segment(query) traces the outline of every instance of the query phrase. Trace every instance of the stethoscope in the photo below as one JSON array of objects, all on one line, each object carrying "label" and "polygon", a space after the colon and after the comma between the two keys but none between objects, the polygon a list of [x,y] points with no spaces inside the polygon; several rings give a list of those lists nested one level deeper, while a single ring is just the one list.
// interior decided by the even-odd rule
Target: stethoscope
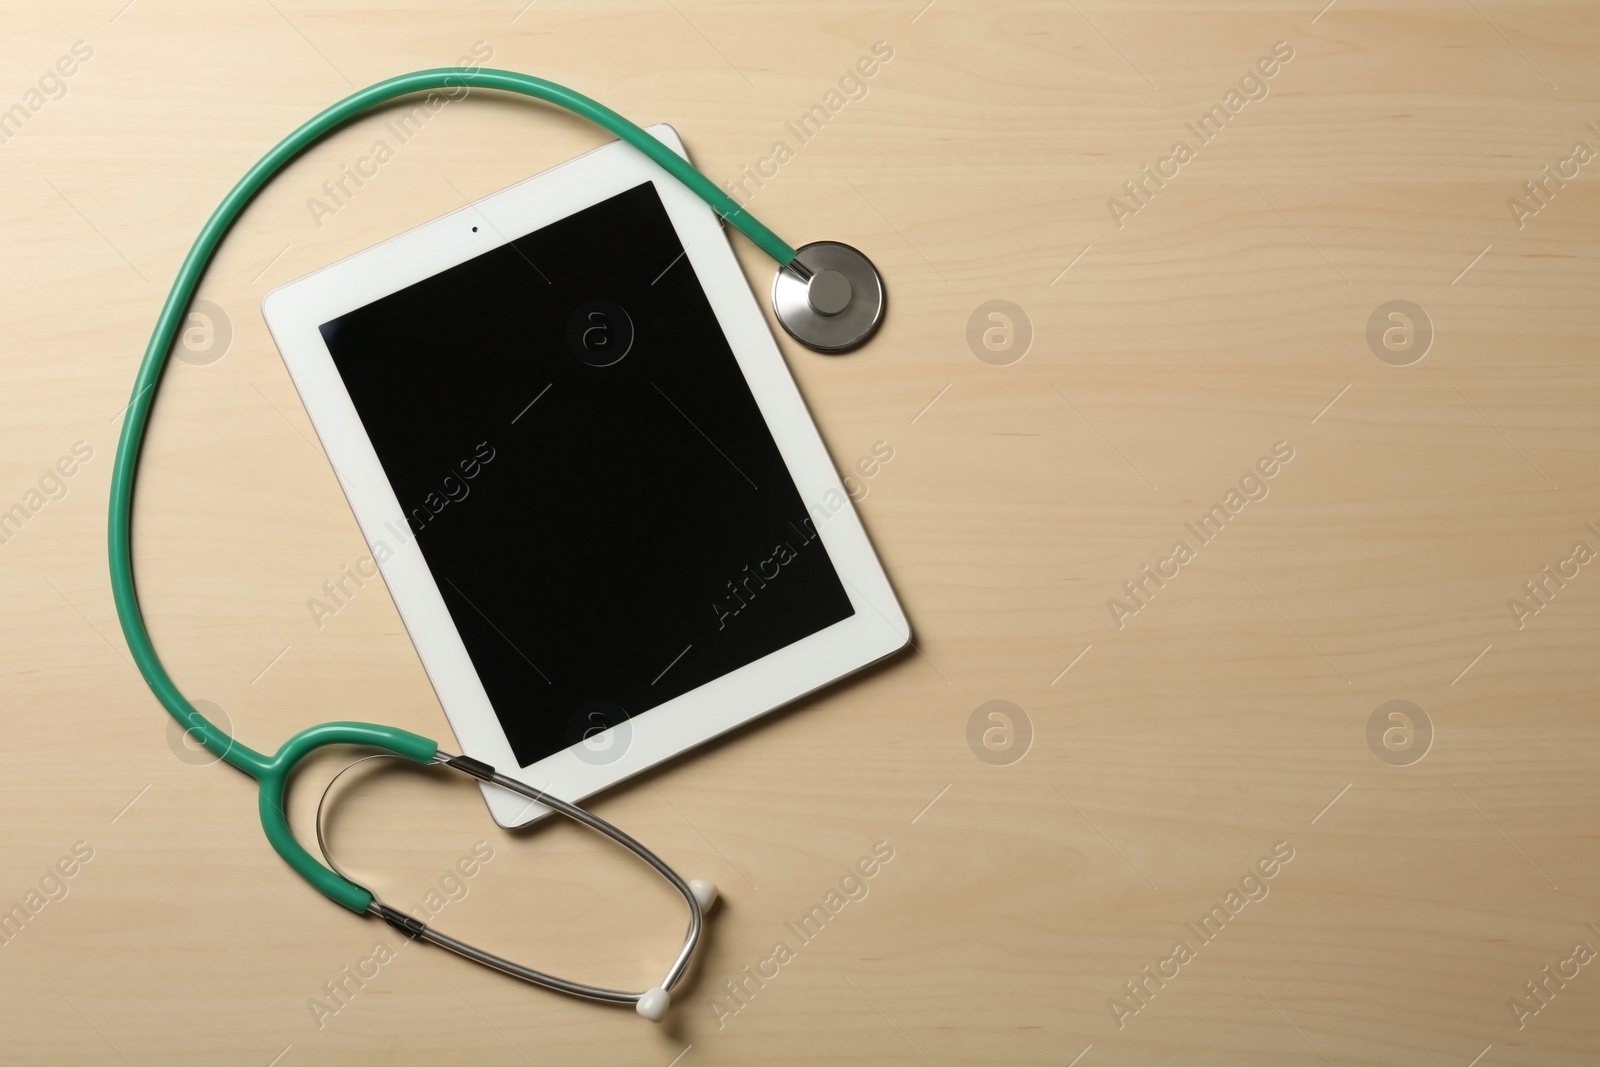
[{"label": "stethoscope", "polygon": [[[177,688],[156,653],[144,621],[134,579],[131,548],[131,519],[137,461],[160,377],[202,275],[232,224],[256,194],[289,162],[326,135],[381,104],[400,96],[434,89],[485,88],[517,93],[554,103],[588,119],[636,147],[697,194],[780,265],[771,291],[774,313],[787,332],[804,345],[824,353],[845,352],[869,339],[882,321],[886,299],[881,277],[866,256],[844,244],[823,241],[793,249],[675,152],[619,114],[580,93],[546,80],[504,70],[457,67],[418,71],[381,81],[334,104],[290,134],[252,167],[212,213],[180,267],[141,362],[122,429],[112,475],[109,522],[109,552],[114,600],[133,660],[160,702],[207,750],[258,781],[260,818],[267,838],[282,858],[323,895],[354,912],[379,917],[409,938],[427,941],[481,964],[555,991],[600,1001],[634,1005],[641,1015],[658,1022],[692,959],[717,890],[710,881],[686,881],[654,853],[617,827],[576,805],[501,774],[478,760],[441,751],[434,741],[395,727],[349,721],[326,722],[295,733],[271,756],[250,749],[203,716]],[[618,990],[563,979],[508,960],[458,940],[379,900],[372,892],[343,874],[328,854],[319,803],[317,825],[321,863],[296,841],[283,810],[288,780],[297,764],[318,748],[351,744],[418,764],[448,767],[534,800],[618,842],[656,870],[684,897],[690,912],[684,943],[659,985],[641,992]]]}]

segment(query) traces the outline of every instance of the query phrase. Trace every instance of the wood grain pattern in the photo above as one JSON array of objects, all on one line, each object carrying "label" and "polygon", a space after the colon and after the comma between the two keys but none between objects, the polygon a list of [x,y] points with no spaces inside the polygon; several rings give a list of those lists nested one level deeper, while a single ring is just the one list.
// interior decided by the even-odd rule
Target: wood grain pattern
[{"label": "wood grain pattern", "polygon": [[[1600,1053],[1600,968],[1572,961],[1575,942],[1600,950],[1600,729],[1594,717],[1600,577],[1582,565],[1521,621],[1507,605],[1600,528],[1599,160],[1557,185],[1543,171],[1600,144],[1600,16],[1592,4],[1505,0],[1165,3],[1124,0],[784,4],[706,0],[473,4],[94,2],[8,8],[0,57],[0,110],[40,93],[19,129],[1,127],[0,509],[43,503],[0,547],[0,667],[8,740],[0,756],[0,909],[63,887],[0,946],[0,1060],[27,1064],[842,1063],[1502,1065],[1591,1063]],[[792,242],[835,237],[866,249],[887,276],[892,311],[875,343],[841,360],[783,349],[840,467],[885,441],[895,450],[858,505],[916,630],[916,650],[597,800],[597,809],[724,892],[702,960],[667,1025],[527,989],[332,908],[282,866],[260,836],[248,782],[182,752],[124,653],[103,562],[105,501],[120,411],[162,295],[197,228],[227,187],[278,137],[355,85],[492,47],[493,63],[570,83],[641,122],[671,121],[709,176],[735,181],[880,40],[894,55],[754,196],[750,206]],[[322,718],[366,718],[449,736],[387,592],[373,582],[318,629],[305,602],[365,546],[257,310],[268,289],[603,142],[578,119],[518,102],[479,97],[444,109],[332,215],[307,203],[385,133],[374,116],[310,151],[250,208],[203,285],[233,334],[222,359],[171,366],[144,459],[136,531],[141,583],[156,642],[175,677],[259,747]],[[385,771],[340,793],[339,851],[388,898],[438,904],[440,926],[557,971],[635,986],[651,982],[678,939],[678,906],[641,867],[568,826],[500,834],[469,786]],[[1424,359],[1394,367],[1368,346],[1369,318],[1394,299],[1421,306],[1434,334]],[[1391,699],[1420,706],[1433,731],[1426,758],[1400,767],[1369,747],[1369,720]],[[993,299],[1020,306],[1033,335],[1024,358],[995,366],[968,347],[969,320]],[[989,700],[1012,701],[1032,726],[1025,758],[997,766],[969,747],[969,720]],[[895,856],[807,942],[792,929],[880,841]],[[307,830],[328,758],[295,791],[293,820]],[[40,479],[79,442],[93,454],[60,483]],[[1240,482],[1282,441],[1294,454],[1267,480]],[[759,293],[771,267],[741,240],[734,247]],[[1146,578],[1181,540],[1192,554],[1158,586]],[[480,840],[494,853],[470,878],[449,877]],[[1229,521],[1209,540],[1188,528],[1217,503]],[[77,41],[93,54],[59,82],[50,73]],[[1228,121],[1205,141],[1188,129],[1216,104]],[[1240,83],[1282,41],[1293,58]],[[1210,941],[1195,930],[1216,905],[1228,921]],[[775,965],[737,1001],[724,984]]]}]

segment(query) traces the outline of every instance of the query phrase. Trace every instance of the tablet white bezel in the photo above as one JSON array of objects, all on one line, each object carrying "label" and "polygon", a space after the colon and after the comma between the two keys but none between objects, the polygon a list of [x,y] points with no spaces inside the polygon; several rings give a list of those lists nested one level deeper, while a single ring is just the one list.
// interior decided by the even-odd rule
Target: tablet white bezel
[{"label": "tablet white bezel", "polygon": [[[381,542],[393,553],[379,567],[462,750],[507,774],[570,801],[582,799],[890,655],[910,642],[909,626],[712,208],[642,153],[621,141],[608,144],[274,290],[262,300],[264,318],[375,557]],[[320,325],[524,235],[649,180],[653,183],[843,584],[854,615],[637,716],[592,739],[597,748],[618,744],[625,729],[630,735],[621,754],[602,764],[578,758],[577,745],[528,766],[519,766],[433,578],[319,330]],[[484,797],[496,822],[506,827],[529,824],[551,810],[486,784]],[[648,131],[687,159],[676,131],[662,123]]]}]

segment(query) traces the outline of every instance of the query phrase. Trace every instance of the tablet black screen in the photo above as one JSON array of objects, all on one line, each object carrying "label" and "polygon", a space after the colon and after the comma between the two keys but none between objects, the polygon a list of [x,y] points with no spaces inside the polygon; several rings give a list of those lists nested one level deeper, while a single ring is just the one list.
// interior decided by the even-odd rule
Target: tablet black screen
[{"label": "tablet black screen", "polygon": [[[849,601],[652,183],[643,184],[322,325],[321,332],[410,525],[372,544],[380,559],[415,537],[520,763],[529,764],[853,615]],[[578,754],[594,763],[615,759],[621,751],[584,746]]]}]

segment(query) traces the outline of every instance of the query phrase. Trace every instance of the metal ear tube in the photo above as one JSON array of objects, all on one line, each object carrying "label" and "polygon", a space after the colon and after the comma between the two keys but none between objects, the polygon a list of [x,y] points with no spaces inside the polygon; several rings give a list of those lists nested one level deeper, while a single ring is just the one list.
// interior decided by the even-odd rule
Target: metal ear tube
[{"label": "metal ear tube", "polygon": [[[435,753],[430,765],[450,767],[479,780],[489,782],[544,805],[617,842],[647,863],[682,894],[691,912],[684,943],[659,985],[637,992],[612,989],[569,980],[512,961],[434,929],[413,916],[380,901],[374,893],[365,913],[382,919],[408,938],[429,942],[479,964],[550,990],[588,999],[621,1004],[633,1003],[639,1014],[655,1022],[661,1021],[670,1005],[670,992],[683,976],[700,940],[704,915],[717,898],[717,887],[711,882],[697,879],[686,882],[654,853],[612,823],[584,809],[500,774],[482,761],[442,752]],[[402,758],[389,753],[376,753],[356,760],[339,771],[328,783],[318,803],[316,822],[318,846],[328,867],[345,879],[354,880],[332,859],[325,830],[324,809],[335,782],[351,769],[371,759]]]}]

